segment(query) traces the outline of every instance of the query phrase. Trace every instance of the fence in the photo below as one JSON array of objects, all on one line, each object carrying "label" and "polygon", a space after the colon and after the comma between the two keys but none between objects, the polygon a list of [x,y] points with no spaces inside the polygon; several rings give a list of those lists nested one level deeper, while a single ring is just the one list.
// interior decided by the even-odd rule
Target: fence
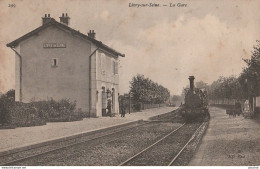
[{"label": "fence", "polygon": [[167,105],[165,104],[142,104],[142,108],[143,110],[153,108],[165,107]]},{"label": "fence", "polygon": [[220,99],[216,100],[209,100],[209,104],[211,105],[212,104],[221,104],[230,105],[234,105],[236,100],[234,99]]},{"label": "fence", "polygon": [[128,94],[123,95],[119,96],[119,103],[120,109],[121,111],[121,107],[124,106],[125,110],[126,113],[137,112],[142,110],[154,108],[165,107],[166,105],[165,103],[161,104],[144,104],[140,102],[139,103],[135,103],[135,102],[131,96],[130,98]]},{"label": "fence", "polygon": [[[234,106],[236,101],[235,99],[220,99],[218,100],[209,100],[209,104],[211,105],[223,107],[227,107]],[[250,106],[254,113],[258,116],[260,116],[260,96],[256,97],[253,97],[249,99]],[[241,100],[239,101],[242,106],[243,106],[246,100]]]}]

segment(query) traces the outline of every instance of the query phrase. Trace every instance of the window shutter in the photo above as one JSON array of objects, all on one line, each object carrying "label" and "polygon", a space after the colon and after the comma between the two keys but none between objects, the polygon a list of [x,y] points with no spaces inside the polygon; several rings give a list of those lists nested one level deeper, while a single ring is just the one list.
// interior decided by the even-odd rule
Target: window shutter
[{"label": "window shutter", "polygon": [[114,61],[113,62],[113,70],[114,74],[118,74],[118,63]]},{"label": "window shutter", "polygon": [[118,74],[118,63],[116,61],[115,70],[115,74]]},{"label": "window shutter", "polygon": [[101,53],[101,73],[104,74],[105,74],[105,70],[106,64],[105,65],[106,58],[105,54]]},{"label": "window shutter", "polygon": [[115,61],[113,61],[113,74],[115,74]]}]

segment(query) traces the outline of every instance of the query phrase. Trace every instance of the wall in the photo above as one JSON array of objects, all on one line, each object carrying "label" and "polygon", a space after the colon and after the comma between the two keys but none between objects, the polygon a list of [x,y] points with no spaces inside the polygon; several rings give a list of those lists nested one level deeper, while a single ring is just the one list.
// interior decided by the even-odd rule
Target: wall
[{"label": "wall", "polygon": [[91,54],[94,54],[89,57],[91,57],[90,60],[91,64],[90,68],[91,72],[90,79],[91,83],[90,83],[91,101],[91,105],[90,116],[93,117],[98,117],[97,112],[96,106],[97,100],[97,95],[96,90],[97,92],[97,88],[96,83],[97,85],[96,76],[96,71],[97,67],[96,62],[97,52],[96,50],[97,48],[98,47],[92,44],[91,47]]},{"label": "wall", "polygon": [[[20,64],[21,60],[20,56],[16,53],[15,54],[15,101],[21,101],[20,98],[20,79],[21,81],[20,76],[20,66],[21,66]],[[19,54],[20,52],[20,46],[19,46],[15,49]]]},{"label": "wall", "polygon": [[[77,100],[77,106],[85,111],[89,111],[89,82],[88,84],[89,71],[88,56],[91,54],[90,43],[64,30],[59,29],[53,26],[51,26],[26,40],[20,43],[20,53],[23,57],[22,72],[22,101],[29,102],[32,100],[47,100],[48,98],[52,98],[56,100],[67,98],[73,101]],[[43,48],[43,43],[66,43],[66,48]],[[58,59],[58,67],[52,67],[52,59],[54,58]],[[16,60],[16,71],[17,73],[19,68]]]},{"label": "wall", "polygon": [[102,87],[105,87],[105,90],[109,89],[112,93],[112,88],[114,88],[115,94],[115,98],[114,99],[115,101],[113,113],[119,114],[118,91],[119,93],[119,78],[118,74],[114,74],[113,69],[113,61],[118,62],[118,58],[117,58],[111,54],[108,53],[102,50],[98,50],[96,57],[96,80],[97,78],[96,85],[96,95],[96,106],[97,116],[102,116]]},{"label": "wall", "polygon": [[217,100],[209,100],[209,104],[224,104],[231,105],[235,105],[236,100],[234,99],[221,99]]},{"label": "wall", "polygon": [[166,107],[166,104],[143,104],[142,107],[143,110],[147,109],[156,108],[162,107]]},{"label": "wall", "polygon": [[259,96],[257,97],[256,98],[256,107],[260,107],[260,96]]}]

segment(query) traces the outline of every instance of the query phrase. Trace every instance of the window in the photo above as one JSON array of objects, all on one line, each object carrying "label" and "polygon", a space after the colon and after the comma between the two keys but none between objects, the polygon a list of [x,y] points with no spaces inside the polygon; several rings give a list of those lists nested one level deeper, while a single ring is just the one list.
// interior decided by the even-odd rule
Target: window
[{"label": "window", "polygon": [[114,74],[118,74],[118,63],[115,61],[113,61],[113,70]]},{"label": "window", "polygon": [[105,74],[105,70],[106,62],[105,64],[106,60],[106,55],[103,53],[101,53],[101,73],[104,74]]},{"label": "window", "polygon": [[58,66],[58,62],[57,58],[53,58],[52,61],[52,67],[57,67]]}]

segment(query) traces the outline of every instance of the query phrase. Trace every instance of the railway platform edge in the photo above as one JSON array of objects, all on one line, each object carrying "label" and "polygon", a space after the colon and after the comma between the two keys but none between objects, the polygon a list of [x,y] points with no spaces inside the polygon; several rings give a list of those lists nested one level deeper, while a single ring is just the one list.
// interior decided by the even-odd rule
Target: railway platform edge
[{"label": "railway platform edge", "polygon": [[[0,150],[0,157],[8,154],[15,153],[20,151],[24,151],[35,148],[50,144],[52,144],[61,141],[75,138],[79,136],[80,135],[89,135],[100,132],[115,129],[113,128],[121,127],[136,123],[155,117],[159,115],[166,114],[170,111],[176,110],[174,109],[166,109],[163,113],[161,112],[158,114],[154,114],[151,116],[145,116],[141,118],[141,116],[137,119],[121,123],[119,123],[90,130],[81,132],[76,132],[75,134],[71,134],[66,136],[62,136],[54,138],[46,139],[43,141],[32,142],[27,144],[19,145],[21,146],[11,147]],[[146,113],[148,112],[143,112]]]}]

